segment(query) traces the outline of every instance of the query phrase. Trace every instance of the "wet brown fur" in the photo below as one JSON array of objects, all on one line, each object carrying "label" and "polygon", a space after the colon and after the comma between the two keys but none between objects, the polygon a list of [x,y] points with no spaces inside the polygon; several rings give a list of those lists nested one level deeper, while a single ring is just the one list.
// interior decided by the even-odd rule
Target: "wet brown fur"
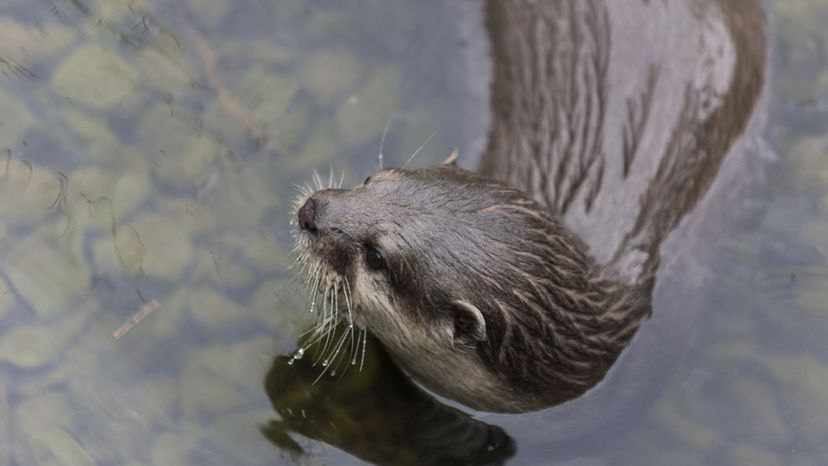
[{"label": "wet brown fur", "polygon": [[[478,409],[513,412],[538,409],[575,398],[599,382],[648,316],[663,240],[706,193],[732,144],[745,127],[761,90],[764,65],[764,18],[756,0],[694,0],[691,10],[704,25],[705,15],[722,19],[736,58],[725,93],[713,92],[713,84],[697,87],[685,82],[667,82],[666,71],[656,63],[644,67],[636,94],[626,97],[626,105],[613,106],[609,79],[613,47],[608,33],[615,24],[604,3],[598,0],[542,2],[528,0],[490,1],[486,4],[494,67],[492,90],[493,125],[479,175],[448,165],[412,170],[382,170],[354,189],[324,189],[303,198],[317,201],[316,230],[296,232],[301,261],[347,283],[354,302],[352,322],[368,328],[415,379],[439,393]],[[576,226],[595,218],[606,223],[616,211],[597,209],[617,196],[637,205],[627,226],[603,225],[603,229],[627,229],[616,233],[610,248],[602,240],[583,241]],[[677,101],[674,123],[653,122],[657,98],[669,84]],[[368,248],[379,250],[386,262],[383,270],[369,270],[364,257]],[[643,152],[654,138],[647,132],[669,133],[654,159]],[[643,169],[652,170],[644,185],[632,175]],[[616,147],[604,141],[609,131],[620,132]],[[565,31],[569,45],[554,41]],[[558,31],[562,17],[570,29]],[[618,114],[607,113],[613,108],[627,108]]]}]

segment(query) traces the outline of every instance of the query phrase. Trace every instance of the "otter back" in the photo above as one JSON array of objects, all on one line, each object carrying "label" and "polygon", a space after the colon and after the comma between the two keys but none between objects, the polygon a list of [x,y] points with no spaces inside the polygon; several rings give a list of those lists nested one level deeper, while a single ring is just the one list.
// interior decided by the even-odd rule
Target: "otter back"
[{"label": "otter back", "polygon": [[660,243],[707,191],[733,142],[743,132],[762,88],[765,63],[764,17],[756,0],[727,0],[663,1],[623,0],[549,1],[513,0],[486,2],[486,20],[491,42],[494,76],[491,91],[492,121],[489,142],[479,168],[482,173],[515,185],[558,213],[588,246],[598,263],[613,265],[624,277],[634,280],[655,271]]}]

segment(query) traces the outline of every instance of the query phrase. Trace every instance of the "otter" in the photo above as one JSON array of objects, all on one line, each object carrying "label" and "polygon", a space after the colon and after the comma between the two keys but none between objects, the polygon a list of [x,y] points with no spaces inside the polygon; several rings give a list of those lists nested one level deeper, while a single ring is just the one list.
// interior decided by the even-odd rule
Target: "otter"
[{"label": "otter", "polygon": [[[663,242],[705,196],[736,139],[744,132],[762,90],[765,65],[764,18],[757,0],[696,0],[687,2],[490,0],[484,4],[493,65],[490,136],[476,173],[458,167],[454,156],[444,164],[413,170],[381,169],[350,190],[331,186],[302,194],[296,204],[296,256],[317,299],[324,301],[315,339],[330,347],[324,365],[350,347],[355,363],[362,329],[371,333],[414,380],[439,394],[478,410],[508,413],[534,411],[575,399],[599,383],[649,316]],[[340,320],[349,326],[345,336],[331,343],[329,334]]]}]

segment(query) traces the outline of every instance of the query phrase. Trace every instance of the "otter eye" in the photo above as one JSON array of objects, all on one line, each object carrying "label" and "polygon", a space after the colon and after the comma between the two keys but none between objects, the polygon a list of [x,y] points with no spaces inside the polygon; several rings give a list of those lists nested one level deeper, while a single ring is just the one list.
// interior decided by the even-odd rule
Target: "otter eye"
[{"label": "otter eye", "polygon": [[365,252],[365,260],[368,267],[374,270],[380,270],[385,268],[385,262],[381,254],[374,248],[366,245]]}]

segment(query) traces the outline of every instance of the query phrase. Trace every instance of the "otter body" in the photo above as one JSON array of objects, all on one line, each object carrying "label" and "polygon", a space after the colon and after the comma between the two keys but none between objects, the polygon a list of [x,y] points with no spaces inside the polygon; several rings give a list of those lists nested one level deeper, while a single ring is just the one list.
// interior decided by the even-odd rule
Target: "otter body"
[{"label": "otter body", "polygon": [[320,324],[323,333],[339,318],[357,329],[365,328],[384,344],[396,362],[419,382],[442,395],[481,410],[504,412],[534,411],[577,397],[600,382],[651,312],[651,302],[662,242],[705,195],[735,139],[744,131],[762,87],[764,64],[763,17],[756,0],[665,2],[638,0],[614,1],[491,1],[485,4],[493,67],[490,138],[477,174],[447,164],[416,170],[381,170],[353,189],[324,189],[304,195],[297,204],[297,250],[310,282],[336,310]]}]

